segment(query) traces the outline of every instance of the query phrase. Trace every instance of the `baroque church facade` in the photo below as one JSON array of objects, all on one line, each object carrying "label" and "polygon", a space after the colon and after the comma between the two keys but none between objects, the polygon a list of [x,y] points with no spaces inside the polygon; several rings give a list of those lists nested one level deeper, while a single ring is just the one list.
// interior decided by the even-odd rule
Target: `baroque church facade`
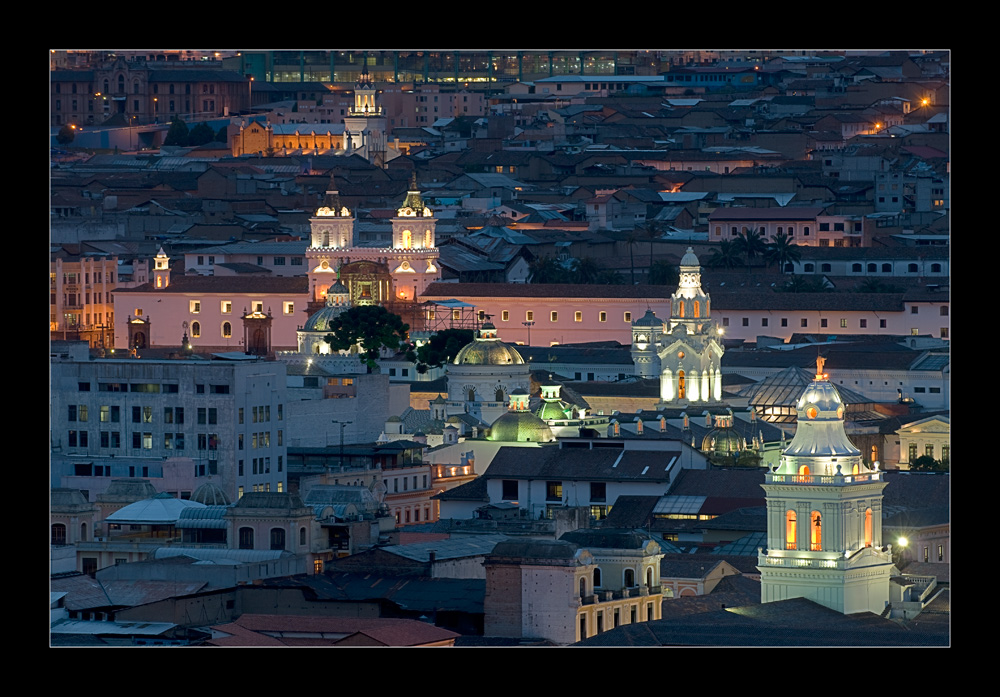
[{"label": "baroque church facade", "polygon": [[670,317],[662,322],[651,309],[632,324],[632,357],[636,367],[636,375],[645,378],[660,377],[660,402],[657,407],[685,407],[690,405],[717,406],[722,404],[722,384],[721,361],[724,350],[721,339],[721,329],[711,317],[710,296],[702,290],[700,262],[690,246],[681,260],[679,286],[671,298]]}]

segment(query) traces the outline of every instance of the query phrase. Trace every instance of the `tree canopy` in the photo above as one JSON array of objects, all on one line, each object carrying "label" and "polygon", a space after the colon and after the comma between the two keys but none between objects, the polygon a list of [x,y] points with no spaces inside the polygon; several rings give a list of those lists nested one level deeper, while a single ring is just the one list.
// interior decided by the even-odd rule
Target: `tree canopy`
[{"label": "tree canopy", "polygon": [[190,130],[186,143],[187,145],[196,146],[204,145],[211,142],[215,139],[215,131],[205,123],[199,123]]},{"label": "tree canopy", "polygon": [[429,367],[439,367],[451,361],[462,347],[474,341],[474,332],[470,329],[459,329],[453,328],[439,331],[434,334],[427,343],[420,346],[416,349],[417,365],[417,371],[424,374]]},{"label": "tree canopy", "polygon": [[73,142],[75,135],[74,129],[69,125],[64,125],[58,132],[56,138],[57,142],[61,145],[67,145]]},{"label": "tree canopy", "polygon": [[909,466],[910,470],[928,472],[946,472],[950,471],[950,464],[948,460],[939,461],[928,455],[924,455],[915,459]]},{"label": "tree canopy", "polygon": [[165,146],[183,146],[187,144],[189,133],[188,127],[184,121],[178,117],[175,117],[171,124],[167,134],[163,142]]},{"label": "tree canopy", "polygon": [[407,342],[409,327],[400,316],[390,312],[381,306],[370,305],[353,307],[338,315],[331,325],[331,333],[324,338],[334,351],[352,351],[357,347],[359,358],[371,371],[377,368],[376,362],[382,350],[398,351],[409,347]]}]

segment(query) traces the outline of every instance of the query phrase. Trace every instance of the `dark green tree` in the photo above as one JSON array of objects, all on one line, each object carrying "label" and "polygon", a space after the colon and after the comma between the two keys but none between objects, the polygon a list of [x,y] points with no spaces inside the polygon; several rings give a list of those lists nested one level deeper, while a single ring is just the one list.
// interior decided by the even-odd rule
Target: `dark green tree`
[{"label": "dark green tree", "polygon": [[529,263],[529,283],[536,283],[545,284],[554,283],[564,283],[568,281],[566,272],[555,259],[550,256],[545,256],[536,258]]},{"label": "dark green tree", "polygon": [[65,125],[57,132],[56,141],[61,145],[68,145],[73,142],[75,135],[74,129],[69,125]]},{"label": "dark green tree", "polygon": [[764,258],[768,266],[776,263],[780,271],[784,273],[786,264],[793,264],[801,259],[801,251],[799,247],[793,243],[790,236],[786,233],[782,232],[775,235],[771,242],[767,243],[764,253]]},{"label": "dark green tree", "polygon": [[357,351],[361,362],[368,366],[369,372],[377,369],[377,361],[383,349],[395,351],[404,350],[410,348],[407,342],[409,327],[399,315],[392,313],[380,306],[370,305],[352,307],[339,315],[330,326],[331,332],[324,338],[334,351]]},{"label": "dark green tree", "polygon": [[617,270],[611,269],[602,269],[596,278],[595,283],[601,285],[621,285],[625,284],[625,278]]},{"label": "dark green tree", "polygon": [[925,472],[945,472],[949,471],[949,465],[948,461],[940,461],[935,459],[929,455],[922,455],[909,464],[910,470]]},{"label": "dark green tree", "polygon": [[679,271],[677,267],[664,260],[657,260],[650,265],[649,276],[648,283],[655,285],[677,285],[679,282]]},{"label": "dark green tree", "polygon": [[188,142],[189,132],[186,123],[178,117],[175,117],[171,124],[163,144],[167,146],[185,146]]},{"label": "dark green tree", "polygon": [[860,293],[899,293],[903,291],[900,288],[892,284],[887,283],[879,278],[869,277],[864,280],[855,288],[855,292]]},{"label": "dark green tree", "polygon": [[417,369],[418,373],[425,373],[429,367],[438,367],[450,362],[462,347],[474,341],[474,332],[470,329],[462,329],[452,328],[439,331],[432,335],[429,341],[416,349]]},{"label": "dark green tree", "polygon": [[712,268],[732,269],[738,266],[743,262],[738,248],[734,242],[729,240],[722,240],[717,248],[712,250],[712,253],[706,261],[706,265]]},{"label": "dark green tree", "polygon": [[748,276],[751,267],[756,259],[763,256],[766,251],[766,246],[763,235],[758,231],[749,229],[745,229],[737,235],[735,242],[737,250],[743,257],[746,263]]},{"label": "dark green tree", "polygon": [[585,257],[573,260],[571,270],[572,282],[582,284],[592,284],[596,282],[602,268],[592,257]]},{"label": "dark green tree", "polygon": [[222,126],[216,133],[215,140],[221,143],[228,143],[228,130],[226,126]]},{"label": "dark green tree", "polygon": [[213,141],[215,137],[215,131],[205,123],[199,123],[190,130],[187,141],[187,145],[194,146],[204,145]]},{"label": "dark green tree", "polygon": [[824,281],[818,278],[798,275],[792,275],[779,290],[788,293],[812,293],[825,292],[828,290]]}]

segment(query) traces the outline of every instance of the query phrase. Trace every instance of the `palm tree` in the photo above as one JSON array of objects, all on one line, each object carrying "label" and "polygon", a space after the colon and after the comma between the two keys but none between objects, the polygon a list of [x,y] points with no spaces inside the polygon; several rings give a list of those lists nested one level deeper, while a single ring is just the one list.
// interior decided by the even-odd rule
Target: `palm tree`
[{"label": "palm tree", "polygon": [[648,283],[655,285],[677,285],[679,281],[679,272],[676,266],[663,260],[658,260],[651,264],[648,277]]},{"label": "palm tree", "polygon": [[574,259],[572,262],[571,273],[573,282],[581,284],[592,284],[596,282],[602,268],[593,258],[588,257]]},{"label": "palm tree", "polygon": [[780,289],[781,292],[796,293],[808,293],[825,292],[827,289],[825,282],[821,279],[814,277],[809,277],[798,275],[792,275]]},{"label": "palm tree", "polygon": [[738,234],[735,242],[737,249],[744,257],[746,261],[748,276],[750,273],[750,268],[757,257],[763,256],[767,248],[762,233],[755,230],[745,228],[742,232]]},{"label": "palm tree", "polygon": [[721,268],[730,269],[735,268],[741,263],[742,258],[738,249],[735,243],[729,240],[722,240],[717,249],[713,249],[711,255],[706,261],[706,265],[712,268]]},{"label": "palm tree", "polygon": [[766,246],[764,257],[768,265],[776,263],[783,274],[787,264],[792,264],[801,260],[801,251],[798,246],[793,243],[791,237],[786,233],[782,232],[775,235],[772,240]]}]

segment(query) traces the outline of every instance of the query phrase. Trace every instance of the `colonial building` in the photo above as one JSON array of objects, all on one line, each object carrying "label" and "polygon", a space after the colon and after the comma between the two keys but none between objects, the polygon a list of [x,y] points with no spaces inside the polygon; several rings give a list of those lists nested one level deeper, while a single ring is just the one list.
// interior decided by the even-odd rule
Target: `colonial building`
[{"label": "colonial building", "polygon": [[[506,413],[512,391],[518,388],[526,390],[531,386],[528,366],[516,349],[500,340],[495,326],[488,320],[478,331],[474,341],[462,348],[448,367],[448,400],[446,408],[447,415],[468,413],[486,424],[492,424]],[[550,430],[545,439],[551,440]],[[516,421],[521,417],[511,417]]]},{"label": "colonial building", "polygon": [[877,462],[871,470],[863,464],[860,451],[851,443],[844,429],[844,403],[823,372],[823,358],[818,358],[815,380],[808,386],[797,404],[799,418],[795,437],[782,456],[780,466],[765,475],[764,489],[767,501],[767,549],[759,551],[758,569],[761,573],[761,601],[767,603],[802,596],[845,614],[863,612],[882,613],[890,600],[891,546],[884,544],[882,533],[882,495],[886,482]]},{"label": "colonial building", "polygon": [[650,310],[632,325],[633,336],[632,351],[638,374],[642,377],[661,377],[660,397],[664,406],[678,406],[719,404],[722,400],[721,358],[724,350],[721,343],[721,332],[711,317],[710,297],[701,288],[701,271],[698,259],[690,246],[681,261],[679,286],[671,298],[669,321],[661,323]]}]

